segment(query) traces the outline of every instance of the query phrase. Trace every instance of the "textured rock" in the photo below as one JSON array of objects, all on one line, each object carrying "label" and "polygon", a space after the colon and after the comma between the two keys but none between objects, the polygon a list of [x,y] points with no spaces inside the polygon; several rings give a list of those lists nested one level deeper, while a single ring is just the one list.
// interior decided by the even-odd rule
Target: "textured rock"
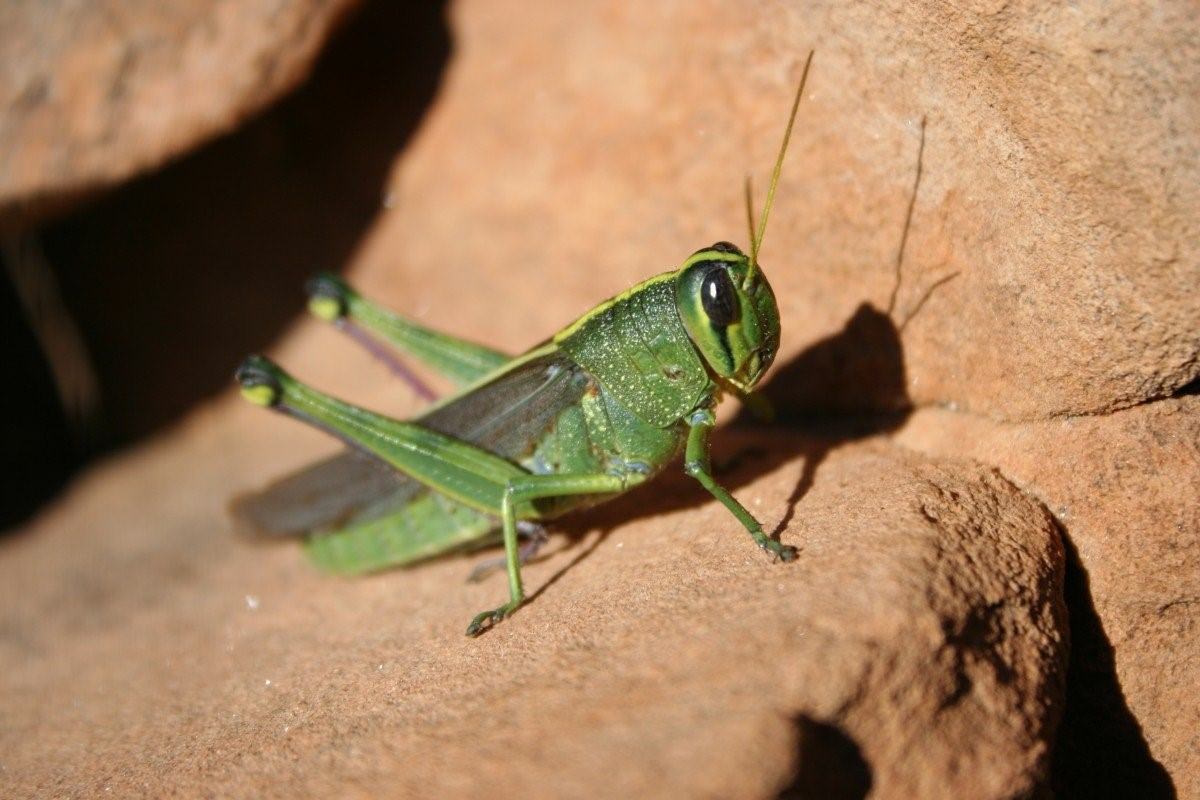
[{"label": "textured rock", "polygon": [[145,0],[96,3],[77,0],[17,0],[0,5],[0,221],[12,225],[56,201],[129,178],[233,127],[303,79],[329,33],[356,0],[285,0],[269,3],[234,0],[166,4]]},{"label": "textured rock", "polygon": [[[526,569],[534,600],[513,618],[476,641],[461,635],[468,618],[503,593],[502,575],[473,586],[463,582],[476,558],[457,558],[355,581],[321,577],[293,546],[259,548],[232,538],[220,509],[229,493],[326,444],[317,436],[239,405],[198,415],[184,429],[96,470],[30,528],[0,546],[0,666],[6,697],[0,735],[8,792],[18,796],[190,796],[403,795],[472,796],[501,787],[509,795],[768,797],[782,789],[872,791],[872,797],[954,796],[1011,797],[1026,793],[1044,776],[1061,697],[1066,648],[1060,541],[1044,508],[993,473],[962,462],[929,460],[882,442],[846,446],[801,470],[827,443],[772,432],[723,431],[718,457],[736,491],[803,551],[795,564],[771,564],[691,481],[675,470],[638,494],[575,520],[576,541],[556,536],[548,557]],[[787,511],[801,473],[812,487]]]},{"label": "textured rock", "polygon": [[[1004,419],[1107,410],[1165,394],[1200,374],[1200,127],[1200,25],[1194,3],[1171,0],[1148,15],[1135,6],[976,2],[952,7],[898,2],[773,4],[752,10],[739,2],[522,4],[519,16],[503,4],[474,0],[453,6],[456,56],[444,93],[393,179],[392,206],[356,263],[355,275],[410,308],[463,308],[491,340],[528,344],[530,320],[565,322],[601,296],[618,291],[719,238],[745,241],[740,181],[751,170],[762,192],[799,71],[809,47],[818,53],[765,247],[764,262],[783,304],[785,358],[841,330],[864,302],[881,314],[891,309],[904,355],[896,402],[953,403]],[[895,264],[914,182],[923,116],[927,119],[923,165],[899,287]],[[465,297],[458,283],[419,287],[432,266],[459,271],[478,288]],[[801,394],[810,406],[831,398]]]},{"label": "textured rock", "polygon": [[1073,549],[1077,574],[1068,580],[1073,649],[1067,715],[1059,746],[1064,761],[1060,779],[1080,797],[1112,792],[1145,796],[1165,781],[1157,762],[1168,771],[1179,797],[1200,797],[1200,707],[1195,700],[1200,671],[1200,396],[1186,396],[1106,415],[1007,426],[941,410],[918,411],[897,435],[902,443],[936,454],[973,457],[999,467],[1003,474],[1043,501],[1057,516]]}]

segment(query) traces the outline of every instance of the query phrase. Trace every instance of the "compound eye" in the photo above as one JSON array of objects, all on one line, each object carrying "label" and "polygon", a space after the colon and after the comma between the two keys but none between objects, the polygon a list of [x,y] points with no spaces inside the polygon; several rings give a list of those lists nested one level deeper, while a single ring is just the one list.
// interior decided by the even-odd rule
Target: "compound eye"
[{"label": "compound eye", "polygon": [[725,253],[731,253],[741,255],[742,253],[738,247],[726,241],[718,241],[708,249]]},{"label": "compound eye", "polygon": [[736,290],[725,268],[718,268],[708,272],[701,285],[701,299],[704,310],[714,327],[723,328],[737,320],[739,308]]}]

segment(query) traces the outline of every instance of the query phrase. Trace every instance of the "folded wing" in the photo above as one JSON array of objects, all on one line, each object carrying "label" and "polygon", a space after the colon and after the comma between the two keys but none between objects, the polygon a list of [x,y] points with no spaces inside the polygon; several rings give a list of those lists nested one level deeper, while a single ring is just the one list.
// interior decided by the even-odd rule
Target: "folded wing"
[{"label": "folded wing", "polygon": [[[479,528],[488,517],[440,497],[436,503],[421,499],[431,492],[420,483],[400,473],[370,454],[348,449],[273,482],[263,490],[236,497],[230,508],[246,533],[269,537],[332,533],[336,531],[368,531],[375,538],[398,527],[423,526],[423,535]],[[589,382],[588,374],[551,344],[519,357],[416,418],[430,428],[517,462],[530,453],[563,409],[579,401]],[[435,514],[426,513],[426,505],[437,510]]]}]

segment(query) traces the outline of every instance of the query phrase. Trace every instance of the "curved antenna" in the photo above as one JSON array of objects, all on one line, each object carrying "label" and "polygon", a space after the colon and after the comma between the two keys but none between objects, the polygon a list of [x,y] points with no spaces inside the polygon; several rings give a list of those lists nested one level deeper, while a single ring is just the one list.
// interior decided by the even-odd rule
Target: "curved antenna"
[{"label": "curved antenna", "polygon": [[[756,235],[752,227],[750,265],[743,283],[743,288],[748,287],[758,267],[757,259],[769,214],[773,204],[775,192],[800,102],[802,97],[815,51],[810,50],[803,71],[800,83],[795,96],[779,153],[776,160],[762,214]],[[751,219],[753,214],[747,214]]]}]

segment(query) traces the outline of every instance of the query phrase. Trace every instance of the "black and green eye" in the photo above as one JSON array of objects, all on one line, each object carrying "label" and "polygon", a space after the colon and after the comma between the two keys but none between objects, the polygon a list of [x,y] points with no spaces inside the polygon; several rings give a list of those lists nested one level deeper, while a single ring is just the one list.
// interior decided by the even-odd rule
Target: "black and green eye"
[{"label": "black and green eye", "polygon": [[704,310],[713,326],[723,328],[738,320],[739,304],[735,288],[726,269],[717,268],[708,272],[701,283],[701,302]]}]

